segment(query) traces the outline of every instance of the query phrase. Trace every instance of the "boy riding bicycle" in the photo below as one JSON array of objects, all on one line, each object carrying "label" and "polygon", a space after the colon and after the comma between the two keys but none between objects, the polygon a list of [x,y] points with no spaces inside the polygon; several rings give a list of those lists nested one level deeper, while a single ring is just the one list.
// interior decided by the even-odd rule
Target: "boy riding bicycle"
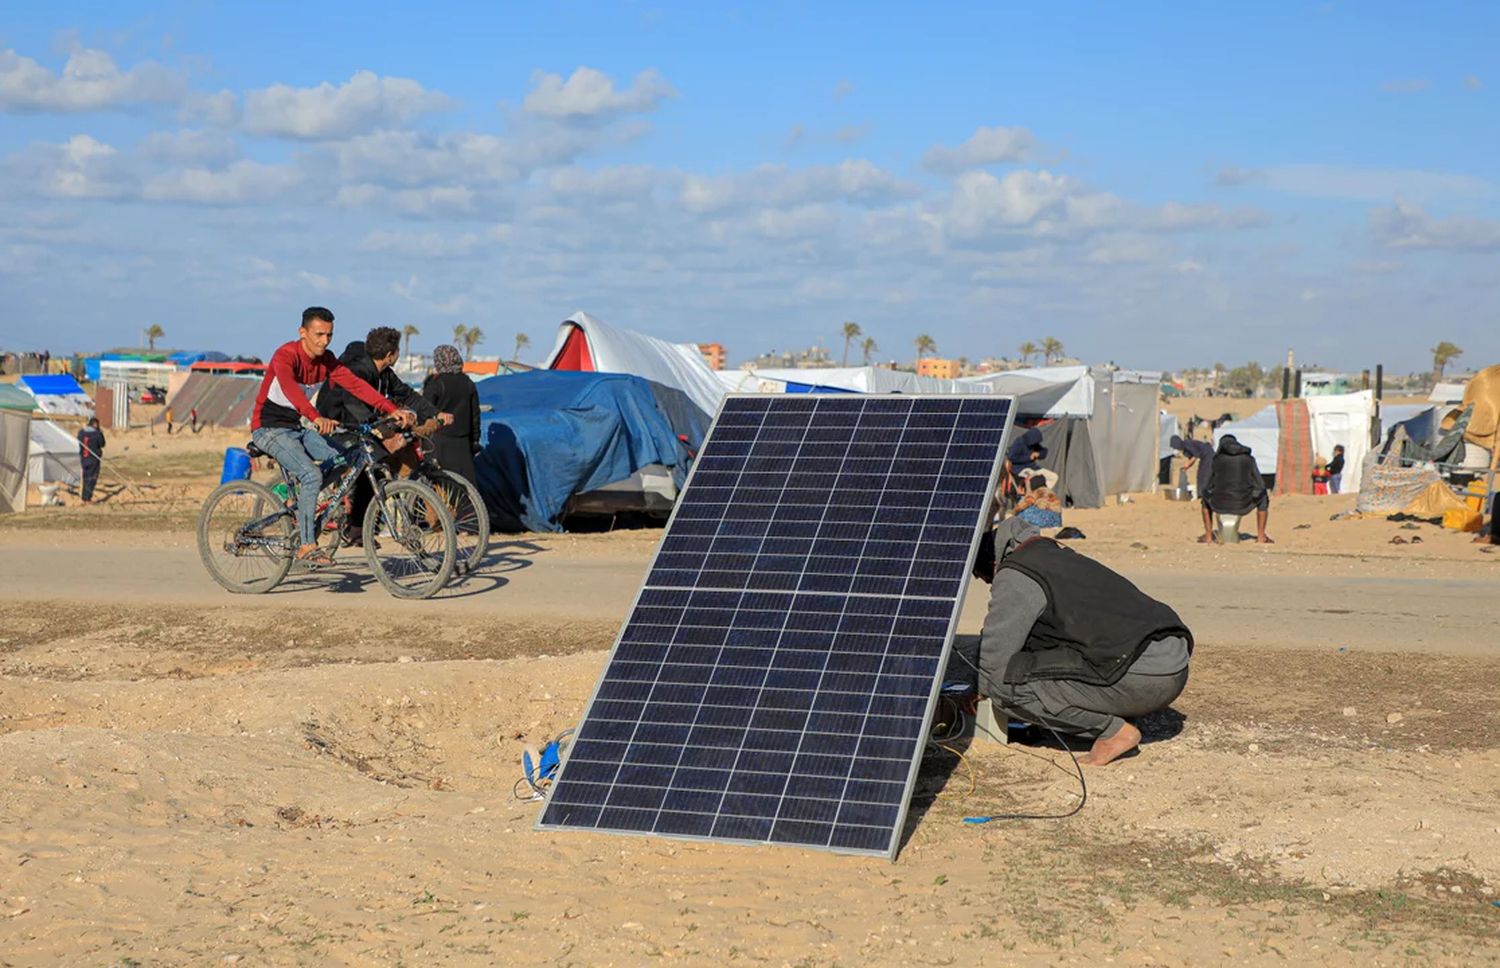
[{"label": "boy riding bicycle", "polygon": [[[399,408],[347,368],[327,349],[333,333],[334,315],[324,307],[310,307],[303,312],[298,339],[283,344],[272,355],[256,399],[251,425],[253,445],[273,458],[300,482],[296,514],[300,544],[295,558],[312,565],[331,565],[331,556],[316,546],[316,496],[323,483],[323,464],[341,455],[324,437],[337,429],[337,421],[320,415],[309,400],[325,382],[337,385],[383,414],[392,414],[403,428],[415,423],[415,413]],[[304,417],[312,426],[303,428]]]}]

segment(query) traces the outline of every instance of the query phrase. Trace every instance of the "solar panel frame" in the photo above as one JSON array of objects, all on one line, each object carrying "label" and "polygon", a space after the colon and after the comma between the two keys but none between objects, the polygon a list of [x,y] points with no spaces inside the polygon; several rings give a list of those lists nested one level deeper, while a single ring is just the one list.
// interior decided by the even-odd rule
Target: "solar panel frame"
[{"label": "solar panel frame", "polygon": [[[959,582],[958,591],[952,596],[952,605],[946,618],[946,627],[942,648],[937,660],[928,694],[922,710],[921,724],[930,723],[940,694],[946,668],[951,656],[959,616],[962,610],[969,583],[967,578],[977,552],[978,543],[988,524],[986,513],[989,497],[995,493],[998,486],[1006,449],[1013,431],[1016,412],[1013,397],[989,394],[899,395],[866,397],[840,394],[836,399],[889,400],[915,401],[932,400],[954,402],[962,403],[969,400],[991,402],[1004,402],[1006,406],[1002,429],[991,465],[984,493],[986,497],[968,542],[968,547],[964,559],[964,578]],[[550,797],[532,826],[537,830],[557,830],[588,831],[635,836],[658,836],[682,840],[796,847],[835,853],[885,857],[893,862],[900,847],[901,839],[910,805],[911,795],[919,770],[926,744],[919,739],[915,743],[904,779],[896,816],[890,827],[891,834],[888,841],[882,849],[848,847],[831,844],[819,845],[795,841],[771,839],[769,834],[765,837],[739,837],[707,834],[681,833],[653,830],[635,830],[609,826],[550,823],[546,821],[547,809],[551,804]],[[656,574],[669,538],[673,535],[685,502],[680,497],[673,509],[639,587],[608,655],[602,672],[586,705],[579,723],[580,730],[588,722],[601,702],[601,694],[610,681],[609,674],[626,636],[635,622],[636,617],[648,592],[670,590],[651,585],[651,577]],[[703,458],[713,456],[711,447],[718,433],[730,399],[771,400],[766,412],[767,416],[774,409],[776,401],[785,399],[806,401],[808,396],[798,395],[787,397],[768,397],[764,394],[732,393],[725,396],[725,401],[711,424],[699,453],[699,459],[695,461],[683,488],[682,495],[687,495],[704,471]],[[793,588],[781,591],[765,590],[766,595],[784,595],[793,600],[799,595],[818,594]],[[556,791],[568,774],[569,759],[565,755],[552,789]],[[759,594],[758,590],[743,587],[727,593],[742,597],[751,594]],[[777,633],[784,636],[793,613],[789,608]],[[847,609],[847,599],[856,594],[852,590],[843,592],[830,592],[826,594],[842,596]],[[821,507],[825,515],[834,502],[826,500],[809,507]],[[887,479],[894,473],[886,460],[886,470],[882,472],[870,467],[871,473],[884,473]],[[696,589],[689,590],[677,585],[676,589],[690,597],[700,591]],[[839,461],[841,466],[850,460],[849,451],[852,447],[852,442]],[[906,601],[907,595],[886,595],[882,598]],[[836,395],[808,395],[816,398],[833,399]],[[698,704],[698,709],[713,708],[701,700]],[[727,783],[720,795],[723,799],[729,795]],[[830,474],[835,478],[842,472],[835,467]],[[789,506],[778,500],[774,506],[778,508]],[[932,509],[930,499],[925,512],[930,515]],[[952,444],[951,437],[949,442],[943,446],[945,453]],[[936,600],[946,601],[949,595],[937,596]],[[818,493],[831,494],[831,490],[818,489]],[[798,750],[792,754],[794,760],[800,753],[800,740]],[[846,788],[852,777],[852,770],[846,778]],[[836,820],[830,824],[831,833],[837,826]],[[860,735],[862,744],[865,738],[862,725]],[[915,552],[910,566],[915,567],[916,556]],[[756,554],[756,558],[765,559],[768,555]],[[848,799],[841,795],[840,802],[846,804]],[[893,616],[901,614],[899,604]],[[787,796],[784,787],[781,797],[784,801]],[[681,757],[673,773],[680,769]],[[805,431],[811,429],[812,417],[809,422]],[[728,648],[727,639],[720,649]],[[757,539],[763,543],[767,539],[763,536]],[[795,454],[787,459],[796,462]],[[735,609],[736,613],[741,609],[737,603]],[[635,743],[633,737],[626,746]],[[955,419],[954,434],[958,430]],[[704,520],[721,520],[706,517]],[[895,637],[888,633],[886,639]],[[687,607],[685,603],[683,608],[686,615]],[[816,400],[814,400],[814,412],[816,412]],[[679,618],[678,629],[682,625]],[[665,811],[657,807],[659,813]],[[746,473],[741,469],[740,476]],[[809,731],[804,728],[803,734]],[[601,804],[601,814],[604,808]]]}]

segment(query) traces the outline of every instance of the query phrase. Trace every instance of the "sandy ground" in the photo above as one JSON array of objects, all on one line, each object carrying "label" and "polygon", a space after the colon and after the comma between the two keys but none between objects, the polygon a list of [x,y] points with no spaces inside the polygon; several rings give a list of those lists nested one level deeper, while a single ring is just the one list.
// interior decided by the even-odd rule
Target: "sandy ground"
[{"label": "sandy ground", "polygon": [[[1500,710],[1495,601],[1500,560],[1435,527],[1329,520],[1350,498],[1288,500],[1273,508],[1274,547],[1195,545],[1196,508],[1155,498],[1071,516],[1086,549],[1177,607],[1199,638],[1190,686],[1172,710],[1150,719],[1142,754],[1088,774],[1088,804],[1070,820],[963,823],[965,816],[1071,810],[1080,791],[1066,752],[1045,746],[976,744],[928,755],[897,863],[798,851],[533,831],[538,806],[513,799],[520,748],[576,723],[659,533],[503,538],[478,574],[428,603],[395,602],[374,585],[359,559],[254,599],[226,595],[202,573],[189,531],[192,501],[212,484],[222,441],[150,449],[150,437],[121,436],[123,463],[157,485],[141,500],[0,518],[0,894],[0,966],[67,965],[809,965],[1435,965],[1500,964]],[[975,585],[959,629],[969,643],[986,602]]]}]

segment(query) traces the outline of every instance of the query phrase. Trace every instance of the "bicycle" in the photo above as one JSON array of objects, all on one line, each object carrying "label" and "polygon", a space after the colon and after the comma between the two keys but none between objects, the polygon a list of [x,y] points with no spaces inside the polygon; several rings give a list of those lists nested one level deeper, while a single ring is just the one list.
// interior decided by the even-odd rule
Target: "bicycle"
[{"label": "bicycle", "polygon": [[457,545],[457,574],[468,574],[481,563],[487,551],[490,532],[490,523],[487,508],[477,487],[463,476],[442,467],[421,449],[419,437],[419,460],[413,472],[413,477],[427,483],[444,503],[454,520]]},{"label": "bicycle", "polygon": [[[330,542],[329,555],[338,549],[349,511],[351,492],[363,474],[374,491],[363,520],[365,556],[379,583],[395,598],[427,599],[445,586],[457,564],[456,528],[446,504],[431,487],[417,480],[391,480],[381,461],[385,448],[375,432],[390,421],[344,427],[357,433],[357,443],[347,452],[344,466],[324,473],[325,496],[317,496],[316,534]],[[282,499],[265,485],[247,479],[222,484],[205,501],[196,529],[200,556],[211,577],[229,592],[260,595],[276,587],[291,570],[299,540],[295,518],[295,498]],[[290,493],[296,490],[296,480],[282,467],[282,476]],[[264,456],[252,442],[247,449],[252,456]]]}]

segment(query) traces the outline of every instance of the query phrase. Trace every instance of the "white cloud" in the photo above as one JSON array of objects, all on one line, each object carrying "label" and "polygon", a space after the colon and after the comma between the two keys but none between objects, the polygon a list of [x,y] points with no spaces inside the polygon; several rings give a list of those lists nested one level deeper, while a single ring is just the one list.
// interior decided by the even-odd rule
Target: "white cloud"
[{"label": "white cloud", "polygon": [[278,84],[245,94],[243,126],[250,133],[307,140],[346,138],[384,126],[400,124],[422,115],[450,109],[455,103],[444,94],[426,89],[415,80],[379,76],[370,71],[358,71],[344,84],[337,87],[327,82],[311,88],[299,88]]},{"label": "white cloud", "polygon": [[557,169],[548,176],[547,185],[554,195],[576,198],[583,197],[598,199],[636,199],[649,197],[658,185],[673,179],[669,174],[647,166],[617,166],[595,170],[573,167]]},{"label": "white cloud", "polygon": [[1169,249],[1159,238],[1131,233],[1123,233],[1104,236],[1097,240],[1089,249],[1086,256],[1087,261],[1101,265],[1139,264],[1160,262],[1169,256]]},{"label": "white cloud", "polygon": [[786,207],[819,202],[844,202],[868,205],[879,205],[915,196],[919,189],[864,159],[850,159],[833,166],[812,166],[794,169],[783,166],[764,165],[744,174],[719,177],[692,175],[686,177],[681,194],[682,203],[690,211],[703,214],[743,207]]},{"label": "white cloud", "polygon": [[525,112],[544,117],[563,120],[601,119],[631,113],[649,113],[664,99],[676,96],[676,92],[657,71],[647,69],[638,74],[629,89],[617,89],[612,79],[601,71],[581,65],[565,81],[560,75],[537,71],[532,76],[533,88],[524,99],[522,107]]},{"label": "white cloud", "polygon": [[1470,74],[1463,77],[1463,84],[1468,90],[1475,91],[1480,91],[1483,87],[1483,83],[1476,75]]},{"label": "white cloud", "polygon": [[1399,198],[1423,201],[1446,198],[1488,197],[1496,193],[1495,185],[1482,178],[1463,174],[1433,171],[1315,164],[1294,164],[1257,169],[1225,168],[1216,175],[1216,182],[1221,186],[1256,185],[1280,192],[1302,196],[1376,202],[1388,202]]},{"label": "white cloud", "polygon": [[306,177],[298,168],[241,160],[221,169],[194,167],[157,176],[145,184],[141,195],[147,201],[176,202],[210,205],[239,205],[286,200],[287,195],[303,185]]},{"label": "white cloud", "polygon": [[1134,205],[1110,193],[1092,190],[1076,180],[1043,170],[1017,170],[1000,177],[984,171],[970,171],[956,177],[950,198],[928,214],[929,221],[951,238],[972,243],[1007,234],[1065,237],[1080,236],[1106,230],[1125,229],[1147,232],[1172,232],[1246,227],[1264,222],[1263,216],[1249,209],[1229,213],[1215,206],[1169,202],[1157,207]]},{"label": "white cloud", "polygon": [[1032,157],[1037,148],[1037,141],[1026,128],[996,126],[981,127],[968,139],[955,149],[942,144],[933,145],[923,156],[922,165],[929,170],[945,173],[954,173],[1000,163],[1025,161]]},{"label": "white cloud", "polygon": [[180,113],[181,120],[190,123],[203,123],[217,125],[223,127],[232,127],[239,124],[242,114],[238,97],[232,91],[222,90],[213,94],[194,92],[188,94],[183,103]]},{"label": "white cloud", "polygon": [[35,144],[5,159],[4,168],[12,185],[25,186],[40,194],[54,197],[103,199],[124,197],[133,191],[134,183],[126,158],[115,148],[82,133],[60,144]]},{"label": "white cloud", "polygon": [[535,170],[570,162],[600,144],[611,143],[615,135],[601,135],[595,132],[556,128],[509,138],[473,132],[453,132],[433,137],[410,131],[379,131],[332,145],[339,175],[346,182],[398,186],[418,186],[440,183],[501,184],[519,181]]},{"label": "white cloud", "polygon": [[56,74],[32,59],[18,54],[13,50],[0,51],[0,110],[23,111],[86,112],[176,102],[184,96],[186,88],[183,78],[159,64],[148,61],[122,72],[109,54],[100,50],[77,47],[69,56],[60,74]]},{"label": "white cloud", "polygon": [[212,130],[178,130],[153,132],[142,140],[139,150],[142,156],[150,160],[163,162],[207,165],[227,163],[240,157],[241,153],[238,142],[227,132]]},{"label": "white cloud", "polygon": [[854,93],[856,88],[852,81],[847,78],[840,78],[836,83],[832,91],[832,95],[835,101],[842,101]]},{"label": "white cloud", "polygon": [[1389,208],[1374,210],[1370,216],[1370,228],[1377,242],[1391,248],[1448,250],[1453,251],[1500,251],[1500,220],[1461,216],[1439,218],[1432,216],[1416,205],[1399,202]]},{"label": "white cloud", "polygon": [[410,257],[439,259],[461,257],[502,244],[510,237],[511,229],[506,225],[497,225],[483,232],[404,232],[381,230],[369,232],[360,242],[360,249],[369,252],[387,252]]}]

